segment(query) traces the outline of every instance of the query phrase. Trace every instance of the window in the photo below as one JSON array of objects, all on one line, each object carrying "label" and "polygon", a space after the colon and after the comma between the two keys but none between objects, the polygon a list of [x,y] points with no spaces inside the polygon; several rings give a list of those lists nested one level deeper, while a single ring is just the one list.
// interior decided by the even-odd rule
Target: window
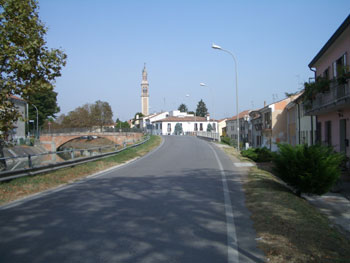
[{"label": "window", "polygon": [[198,124],[196,122],[194,125],[194,130],[197,131],[198,131]]},{"label": "window", "polygon": [[323,78],[327,79],[328,81],[330,79],[329,74],[329,66],[323,73]]},{"label": "window", "polygon": [[203,131],[203,123],[200,123],[200,131]]},{"label": "window", "polygon": [[156,125],[156,129],[158,129],[158,122]]},{"label": "window", "polygon": [[168,123],[167,130],[169,132],[171,132],[171,123]]},{"label": "window", "polygon": [[322,132],[321,134],[322,129],[321,129],[322,127],[321,122],[317,122],[316,127],[316,143],[319,143],[317,144],[321,143],[321,136]]},{"label": "window", "polygon": [[326,121],[325,124],[325,141],[326,145],[331,146],[332,144],[331,137],[332,139],[331,134],[331,121]]},{"label": "window", "polygon": [[212,124],[213,130],[215,133],[216,131],[216,123],[214,123]]},{"label": "window", "polygon": [[334,62],[333,63],[333,77],[335,78],[339,76],[345,72],[346,70],[346,53],[345,53],[338,59]]},{"label": "window", "polygon": [[160,123],[160,129],[162,129],[162,123]]}]

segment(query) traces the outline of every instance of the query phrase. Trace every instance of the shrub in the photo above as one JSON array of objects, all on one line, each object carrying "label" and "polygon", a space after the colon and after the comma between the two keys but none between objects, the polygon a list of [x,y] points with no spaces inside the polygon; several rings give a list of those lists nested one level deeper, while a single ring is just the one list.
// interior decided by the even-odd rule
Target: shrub
[{"label": "shrub", "polygon": [[229,137],[225,136],[221,136],[221,142],[225,143],[226,144],[230,145],[230,141],[231,139]]},{"label": "shrub", "polygon": [[294,147],[287,144],[278,144],[279,152],[275,154],[273,161],[275,174],[285,182],[296,190],[296,194],[300,197],[301,193],[322,195],[330,190],[340,176],[340,165],[343,160],[342,154],[334,153],[331,148],[319,145],[308,146],[306,145],[298,145]]},{"label": "shrub", "polygon": [[250,159],[256,162],[270,162],[272,159],[272,153],[268,148],[264,147],[262,148],[250,148],[246,150],[241,151],[241,155]]}]

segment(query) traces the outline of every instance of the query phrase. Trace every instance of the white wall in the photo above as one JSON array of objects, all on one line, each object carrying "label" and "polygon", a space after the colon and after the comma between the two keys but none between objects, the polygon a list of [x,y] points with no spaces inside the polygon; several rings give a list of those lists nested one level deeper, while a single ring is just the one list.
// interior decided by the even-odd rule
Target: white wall
[{"label": "white wall", "polygon": [[[178,123],[182,124],[183,133],[189,132],[193,132],[196,130],[194,129],[195,123],[197,123],[198,127],[198,131],[200,131],[200,124],[202,124],[203,130],[201,131],[207,131],[207,127],[210,122],[212,128],[214,123],[216,128],[215,132],[217,132],[217,122],[213,121],[206,122],[186,122],[187,121],[181,122],[182,121],[174,122],[169,122],[163,121],[165,122],[156,122],[154,123],[155,127],[154,133],[160,135],[170,135],[174,134],[176,124]],[[170,124],[171,130],[172,131],[168,132],[168,124]],[[160,123],[162,123],[162,129],[160,129]]]}]

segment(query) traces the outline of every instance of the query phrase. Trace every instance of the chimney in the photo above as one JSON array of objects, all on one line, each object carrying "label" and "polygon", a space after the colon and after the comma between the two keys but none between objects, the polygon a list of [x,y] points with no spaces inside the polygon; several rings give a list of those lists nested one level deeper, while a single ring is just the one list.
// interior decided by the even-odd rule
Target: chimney
[{"label": "chimney", "polygon": [[210,115],[208,113],[206,116],[206,120],[209,121],[210,119]]},{"label": "chimney", "polygon": [[266,107],[266,101],[264,101],[264,107]]}]

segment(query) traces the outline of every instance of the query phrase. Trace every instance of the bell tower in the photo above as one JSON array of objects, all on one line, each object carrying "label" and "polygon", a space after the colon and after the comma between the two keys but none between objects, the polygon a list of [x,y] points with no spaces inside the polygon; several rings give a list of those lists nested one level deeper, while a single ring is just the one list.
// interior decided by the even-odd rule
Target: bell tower
[{"label": "bell tower", "polygon": [[147,78],[146,64],[145,62],[144,67],[142,73],[141,92],[141,111],[144,116],[150,115],[149,114],[149,84]]}]

